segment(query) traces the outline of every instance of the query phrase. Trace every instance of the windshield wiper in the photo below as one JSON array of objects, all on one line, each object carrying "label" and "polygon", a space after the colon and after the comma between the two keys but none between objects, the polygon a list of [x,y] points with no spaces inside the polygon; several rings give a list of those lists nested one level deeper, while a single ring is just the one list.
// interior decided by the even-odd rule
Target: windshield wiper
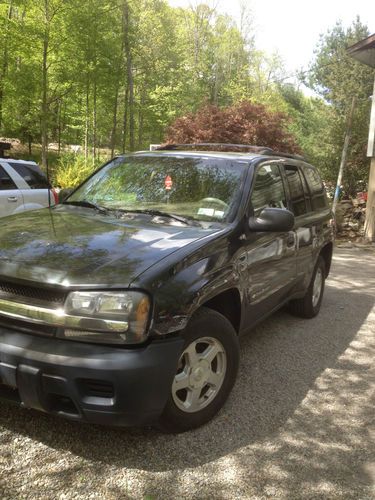
[{"label": "windshield wiper", "polygon": [[123,212],[146,214],[153,216],[156,216],[167,217],[174,220],[181,222],[187,225],[193,225],[200,226],[199,222],[192,218],[188,218],[178,215],[173,214],[171,213],[158,210],[148,209],[120,209],[121,212]]},{"label": "windshield wiper", "polygon": [[76,201],[64,201],[63,204],[67,204],[71,205],[78,206],[95,209],[96,210],[101,213],[106,214],[108,213],[108,209],[104,207],[102,207],[93,202],[86,200],[80,200]]}]

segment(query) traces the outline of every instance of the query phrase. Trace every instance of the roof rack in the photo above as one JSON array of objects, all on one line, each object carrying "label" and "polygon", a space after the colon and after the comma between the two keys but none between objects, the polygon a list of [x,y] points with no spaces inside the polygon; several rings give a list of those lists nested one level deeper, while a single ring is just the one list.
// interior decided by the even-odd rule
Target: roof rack
[{"label": "roof rack", "polygon": [[155,151],[166,151],[190,149],[195,149],[206,148],[225,151],[230,152],[243,151],[255,153],[262,155],[278,156],[300,160],[304,160],[304,157],[300,155],[292,154],[276,151],[268,147],[254,145],[242,144],[218,143],[198,143],[176,144],[166,144],[158,146],[153,149]]}]

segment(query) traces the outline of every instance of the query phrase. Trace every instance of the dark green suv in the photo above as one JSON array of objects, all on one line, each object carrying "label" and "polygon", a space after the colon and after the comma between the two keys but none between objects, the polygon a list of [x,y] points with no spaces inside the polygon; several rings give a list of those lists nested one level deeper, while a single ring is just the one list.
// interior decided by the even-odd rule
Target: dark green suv
[{"label": "dark green suv", "polygon": [[301,158],[258,147],[233,145],[171,145],[152,152],[143,152],[116,157],[92,175],[60,205],[2,219],[0,238],[0,397],[17,402],[23,406],[82,421],[115,425],[155,424],[168,431],[183,431],[200,425],[212,418],[225,402],[236,379],[240,350],[238,337],[274,311],[287,304],[292,312],[309,319],[319,313],[332,255],[332,217],[322,182],[316,169]]}]

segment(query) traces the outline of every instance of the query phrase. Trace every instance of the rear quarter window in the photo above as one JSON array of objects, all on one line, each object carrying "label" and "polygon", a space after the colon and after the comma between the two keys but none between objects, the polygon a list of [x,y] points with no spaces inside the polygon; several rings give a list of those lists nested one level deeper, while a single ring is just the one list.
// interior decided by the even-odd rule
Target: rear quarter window
[{"label": "rear quarter window", "polygon": [[9,163],[11,166],[18,174],[22,176],[25,181],[31,189],[48,189],[49,185],[46,177],[39,169],[39,167],[16,163]]},{"label": "rear quarter window", "polygon": [[0,191],[17,189],[17,187],[13,181],[1,165],[0,166]]},{"label": "rear quarter window", "polygon": [[315,168],[309,167],[304,167],[303,172],[307,181],[311,194],[312,205],[315,210],[328,207],[328,203],[324,186],[322,181],[318,172]]}]

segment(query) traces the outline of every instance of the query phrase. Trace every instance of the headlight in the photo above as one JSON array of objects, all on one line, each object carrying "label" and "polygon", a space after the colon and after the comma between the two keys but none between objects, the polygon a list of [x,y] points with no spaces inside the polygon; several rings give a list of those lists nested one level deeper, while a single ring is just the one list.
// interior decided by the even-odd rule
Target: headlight
[{"label": "headlight", "polygon": [[108,291],[104,292],[76,291],[69,294],[65,303],[64,314],[68,320],[69,325],[58,333],[58,337],[88,342],[119,344],[134,344],[142,342],[147,338],[146,330],[150,312],[150,301],[147,295],[136,291]]}]

